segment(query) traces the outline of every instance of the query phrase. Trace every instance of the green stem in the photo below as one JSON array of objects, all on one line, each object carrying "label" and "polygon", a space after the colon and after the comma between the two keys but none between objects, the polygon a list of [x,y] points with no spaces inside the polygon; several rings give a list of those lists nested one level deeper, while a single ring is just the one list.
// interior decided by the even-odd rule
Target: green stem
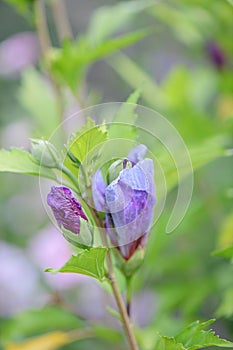
[{"label": "green stem", "polygon": [[68,18],[67,10],[65,4],[63,0],[56,0],[54,1],[53,1],[51,6],[52,8],[53,15],[56,28],[60,43],[62,43],[65,38],[73,38],[72,31]]},{"label": "green stem", "polygon": [[81,190],[80,192],[79,184],[76,178],[68,168],[61,164],[58,164],[57,167],[57,169],[61,170],[72,182],[75,186],[76,188],[75,192],[79,195],[81,195]]},{"label": "green stem", "polygon": [[[52,45],[50,38],[50,35],[48,30],[46,18],[46,14],[44,0],[36,0],[34,5],[36,18],[36,26],[42,53],[45,59]],[[58,113],[60,118],[61,123],[62,122],[64,110],[62,94],[61,90],[59,86],[54,78],[50,72],[47,72],[49,76],[54,93],[56,101]]]},{"label": "green stem", "polygon": [[131,308],[132,292],[132,276],[128,277],[126,277],[126,307],[129,318],[131,315]]},{"label": "green stem", "polygon": [[[131,350],[139,350],[135,336],[133,330],[132,324],[127,312],[124,301],[120,292],[120,291],[116,277],[112,260],[110,250],[109,250],[107,254],[106,263],[107,263],[108,273],[108,277],[110,282],[114,297],[116,301],[118,308],[119,312],[121,316],[123,327]],[[106,234],[104,231],[104,227],[103,223],[98,214],[93,208],[90,208],[92,214],[94,219],[100,230],[101,237],[103,245],[108,248],[108,243],[107,241]]]}]

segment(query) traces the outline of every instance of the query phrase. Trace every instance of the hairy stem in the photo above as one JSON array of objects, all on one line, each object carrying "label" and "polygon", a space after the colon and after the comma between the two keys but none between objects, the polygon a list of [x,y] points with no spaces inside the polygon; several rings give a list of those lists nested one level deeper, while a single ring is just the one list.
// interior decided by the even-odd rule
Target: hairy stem
[{"label": "hairy stem", "polygon": [[[115,299],[122,319],[122,322],[127,339],[131,350],[139,350],[133,330],[131,322],[126,309],[124,301],[120,292],[115,273],[113,265],[111,256],[110,251],[108,251],[106,261],[107,261],[108,275],[109,280],[111,284],[111,286],[113,293]],[[97,212],[92,208],[90,208],[91,211],[96,223],[100,228],[101,237],[103,244],[103,245],[107,247],[108,245],[107,239],[105,234],[103,231],[103,225],[102,221],[99,217]]]}]

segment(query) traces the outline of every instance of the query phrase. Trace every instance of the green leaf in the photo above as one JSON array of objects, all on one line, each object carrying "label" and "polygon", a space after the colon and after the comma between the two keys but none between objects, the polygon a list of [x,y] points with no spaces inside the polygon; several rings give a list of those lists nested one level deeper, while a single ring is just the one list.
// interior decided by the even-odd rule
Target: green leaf
[{"label": "green leaf", "polygon": [[147,72],[146,72],[138,65],[126,55],[122,53],[118,53],[113,57],[111,59],[107,60],[108,64],[120,75],[122,79],[128,83],[132,88],[136,88],[142,84],[143,84],[142,96],[145,101],[151,106],[157,110],[160,110],[165,107],[167,102],[165,93],[161,89],[154,80],[153,81]]},{"label": "green leaf", "polygon": [[233,314],[233,286],[232,286],[230,287],[229,287],[224,290],[221,302],[216,312],[217,317],[232,318]]},{"label": "green leaf", "polygon": [[21,313],[14,316],[13,318],[6,321],[1,329],[2,333],[1,333],[4,341],[13,341],[23,337],[23,338],[32,336],[35,334],[47,332],[55,330],[67,330],[74,329],[83,325],[82,321],[78,319],[78,317],[71,313],[58,307],[52,306],[47,306],[39,310],[32,310]]},{"label": "green leaf", "polygon": [[100,43],[108,37],[120,29],[121,31],[124,24],[128,26],[130,21],[138,14],[151,4],[154,3],[154,0],[145,0],[141,1],[128,1],[122,2],[112,6],[106,6],[98,8],[93,14],[89,26],[87,34],[90,42],[95,45]]},{"label": "green leaf", "polygon": [[99,126],[95,125],[95,122],[90,118],[88,118],[86,123],[77,133],[72,136],[67,147],[67,148],[80,162],[84,161],[89,152],[95,147],[100,144],[106,141],[108,137],[108,134],[104,125],[103,126]]},{"label": "green leaf", "polygon": [[199,321],[197,321],[191,324],[184,330],[175,337],[175,340],[183,344],[185,349],[189,350],[193,350],[200,349],[212,346],[231,348],[233,347],[233,343],[229,341],[219,338],[219,336],[216,336],[214,332],[210,330],[206,331],[203,329],[205,328],[214,322],[216,320],[210,320],[201,324]]},{"label": "green leaf", "polygon": [[186,350],[183,346],[182,344],[176,342],[174,338],[171,338],[157,334],[156,341],[154,349],[155,350],[159,349],[164,350]]},{"label": "green leaf", "polygon": [[[222,156],[226,155],[224,148],[221,144],[221,139],[215,137],[207,139],[198,145],[190,146],[188,150],[190,154],[192,163],[192,167],[194,171],[214,160]],[[167,190],[169,191],[177,185],[178,181],[177,168],[174,164],[173,158],[169,153],[162,150],[159,153],[156,149],[155,151],[157,154],[158,159],[163,169],[165,175],[167,186]],[[188,163],[187,168],[183,166],[181,170],[179,175],[181,180],[185,178],[189,174],[190,168]],[[158,191],[157,194],[158,197],[163,196],[163,194]],[[183,154],[180,154],[180,159],[182,159]],[[176,155],[176,159],[178,156],[178,154],[174,152]]]},{"label": "green leaf", "polygon": [[67,263],[59,269],[50,268],[46,269],[46,272],[50,272],[54,273],[61,272],[65,273],[68,272],[86,275],[97,279],[101,281],[104,279],[105,273],[104,263],[107,252],[107,248],[97,247],[99,248],[92,248],[89,250],[85,250],[79,253],[77,256],[73,255],[71,257]]},{"label": "green leaf", "polygon": [[36,136],[40,138],[41,137],[48,139],[57,127],[60,122],[55,99],[52,93],[51,89],[48,84],[39,72],[32,68],[28,69],[30,70],[25,71],[22,77],[21,84],[18,94],[18,98],[21,104],[26,110],[34,121],[36,126],[37,134]]},{"label": "green leaf", "polygon": [[5,0],[5,2],[6,2],[13,6],[20,14],[28,16],[31,12],[32,8],[31,10],[32,5],[35,0]]},{"label": "green leaf", "polygon": [[109,136],[109,138],[113,139],[117,138],[130,139],[135,139],[136,137],[136,129],[134,125],[137,116],[135,113],[135,109],[137,106],[138,99],[140,98],[142,87],[139,87],[129,96],[125,103],[122,104],[114,119],[112,124],[110,125],[108,130]]},{"label": "green leaf", "polygon": [[67,84],[73,91],[76,91],[77,87],[85,73],[86,67],[92,63],[109,55],[112,54],[118,50],[130,45],[131,45],[140,40],[147,35],[148,35],[149,31],[144,29],[137,31],[112,39],[107,40],[94,47],[90,46],[87,38],[83,37],[79,38],[75,43],[71,43],[70,41],[66,40],[63,45],[63,48],[59,50],[58,49],[51,54],[51,59],[50,63],[51,69],[57,76],[61,83]]},{"label": "green leaf", "polygon": [[223,257],[229,259],[233,259],[233,245],[230,246],[222,249],[216,250],[212,253],[212,255],[217,256]]},{"label": "green leaf", "polygon": [[42,166],[34,159],[30,153],[23,150],[22,149],[12,148],[10,151],[2,149],[0,151],[0,172],[9,172],[23,174],[27,174],[31,175],[40,176],[51,179],[55,180],[57,179],[55,173],[50,169]]}]

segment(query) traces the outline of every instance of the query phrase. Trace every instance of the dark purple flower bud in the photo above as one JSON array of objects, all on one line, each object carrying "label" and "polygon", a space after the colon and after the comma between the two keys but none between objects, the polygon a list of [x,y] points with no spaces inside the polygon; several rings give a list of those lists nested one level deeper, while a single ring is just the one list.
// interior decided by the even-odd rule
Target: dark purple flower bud
[{"label": "dark purple flower bud", "polygon": [[212,41],[211,41],[206,44],[207,49],[207,52],[210,58],[210,59],[217,69],[219,69],[219,70],[223,68],[225,64],[225,59],[224,54],[222,50],[216,42]]},{"label": "dark purple flower bud", "polygon": [[47,197],[47,204],[51,207],[58,224],[60,228],[64,227],[67,230],[72,232],[76,234],[80,234],[80,218],[84,219],[84,220],[88,221],[88,220],[82,209],[81,204],[72,196],[72,192],[68,188],[64,187],[57,187],[53,186],[50,192]]}]

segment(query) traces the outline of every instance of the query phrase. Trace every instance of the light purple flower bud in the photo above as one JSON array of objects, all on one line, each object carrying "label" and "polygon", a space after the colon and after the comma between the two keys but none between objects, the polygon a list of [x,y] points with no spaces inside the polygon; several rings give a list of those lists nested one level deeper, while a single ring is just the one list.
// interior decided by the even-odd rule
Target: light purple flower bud
[{"label": "light purple flower bud", "polygon": [[106,186],[101,170],[99,169],[94,175],[92,179],[92,191],[94,204],[97,211],[105,211],[105,190],[107,186]]},{"label": "light purple flower bud", "polygon": [[47,197],[47,204],[51,207],[55,217],[59,226],[59,227],[63,227],[67,230],[72,232],[76,234],[80,234],[80,217],[85,220],[88,221],[88,220],[82,209],[81,204],[72,196],[72,192],[66,187],[57,187],[53,186],[50,192]]},{"label": "light purple flower bud", "polygon": [[132,164],[132,168],[127,168],[123,166],[118,177],[107,186],[104,181],[101,170],[98,170],[93,177],[92,188],[93,199],[97,211],[106,211],[106,230],[111,240],[112,244],[118,248],[123,258],[127,260],[132,256],[139,246],[144,247],[146,242],[153,218],[153,212],[155,201],[155,193],[154,170],[153,161],[150,159],[143,159],[147,151],[147,147],[143,145],[138,145],[130,151],[127,158]]},{"label": "light purple flower bud", "polygon": [[132,149],[128,154],[127,158],[131,161],[133,165],[144,159],[145,156],[147,152],[147,147],[145,145],[141,144]]},{"label": "light purple flower bud", "polygon": [[122,256],[127,260],[132,256],[136,249],[140,246],[144,247],[148,233],[150,229],[153,217],[153,210],[155,202],[155,189],[153,161],[150,159],[146,159],[139,162],[132,168],[122,170],[118,178],[111,183],[106,189],[105,193],[106,203],[106,207],[109,212],[107,215],[106,225],[107,231],[113,244],[118,246]]},{"label": "light purple flower bud", "polygon": [[22,70],[31,65],[35,64],[38,60],[40,52],[39,43],[38,39],[35,33],[31,32],[25,32],[23,33],[19,33],[7,39],[1,43],[0,48],[0,74],[6,76],[17,76]]}]

